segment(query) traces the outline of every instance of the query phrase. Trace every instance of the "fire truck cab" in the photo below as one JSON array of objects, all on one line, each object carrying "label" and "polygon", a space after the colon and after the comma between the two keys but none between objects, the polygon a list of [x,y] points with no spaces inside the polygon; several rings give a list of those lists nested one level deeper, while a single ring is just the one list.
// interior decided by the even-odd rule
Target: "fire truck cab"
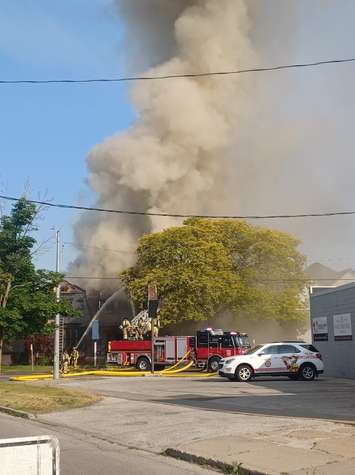
[{"label": "fire truck cab", "polygon": [[[182,359],[184,361],[194,360],[195,366],[202,369],[206,369],[212,372],[218,371],[218,363],[221,358],[242,354],[250,348],[249,339],[247,334],[231,331],[216,330],[209,328],[197,332],[195,336],[164,336],[155,338],[154,345],[154,364],[162,367],[171,365]],[[107,363],[111,364],[115,364],[119,366],[132,365],[141,371],[148,371],[151,367],[151,339],[147,340],[122,340],[110,341],[108,344]]]},{"label": "fire truck cab", "polygon": [[195,362],[197,367],[204,368],[212,372],[218,371],[218,363],[221,358],[242,354],[250,348],[249,338],[247,334],[234,331],[225,331],[218,329],[207,328],[207,329],[197,332],[196,337],[189,337],[195,341],[191,345],[193,351]]}]

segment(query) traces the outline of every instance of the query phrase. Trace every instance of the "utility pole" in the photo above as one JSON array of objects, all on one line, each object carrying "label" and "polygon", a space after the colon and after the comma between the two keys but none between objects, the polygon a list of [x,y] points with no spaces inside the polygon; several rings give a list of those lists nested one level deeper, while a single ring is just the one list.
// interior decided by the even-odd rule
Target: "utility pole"
[{"label": "utility pole", "polygon": [[[55,317],[55,322],[54,345],[54,357],[53,380],[59,380],[60,376],[60,347],[59,343],[60,331],[60,316],[58,312]],[[60,244],[59,229],[56,232],[56,272],[59,273],[60,271]],[[58,303],[60,299],[60,284],[58,283],[56,290],[56,299]]]},{"label": "utility pole", "polygon": [[155,339],[154,335],[155,323],[155,319],[157,314],[158,304],[159,303],[158,299],[157,286],[154,284],[148,284],[148,316],[151,322],[151,373],[154,374],[155,358]]}]

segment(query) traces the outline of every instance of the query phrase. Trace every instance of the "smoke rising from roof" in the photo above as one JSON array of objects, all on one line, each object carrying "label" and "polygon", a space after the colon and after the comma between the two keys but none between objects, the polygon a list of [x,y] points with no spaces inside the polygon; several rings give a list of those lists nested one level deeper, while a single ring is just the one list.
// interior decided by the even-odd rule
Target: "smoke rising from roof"
[{"label": "smoke rising from roof", "polygon": [[[127,131],[112,137],[95,147],[88,158],[89,184],[98,196],[97,206],[162,212],[244,214],[282,214],[316,211],[323,212],[351,208],[354,198],[355,162],[352,158],[354,139],[352,128],[355,96],[352,64],[304,70],[198,79],[179,79],[136,83],[131,90],[131,99],[137,113],[137,120]],[[282,0],[140,0],[115,0],[126,29],[125,44],[128,72],[158,74],[213,71],[290,63],[351,56],[354,39],[352,20],[355,14],[355,4],[346,0],[300,0],[291,4]],[[134,262],[133,252],[139,235],[181,222],[177,220],[96,214],[84,214],[75,229],[76,240],[81,245],[128,251],[115,254],[90,250],[80,255],[75,265],[75,274],[116,275],[118,271]],[[274,221],[260,223],[293,233],[304,242],[303,250],[313,259],[328,263],[328,259],[343,258],[340,267],[355,265],[354,231],[355,221],[350,217],[329,219]],[[337,261],[331,259],[330,266],[337,267]]]},{"label": "smoke rising from roof", "polygon": [[[236,80],[224,79],[182,79],[136,83],[131,90],[131,98],[138,115],[137,121],[125,132],[112,137],[95,147],[90,154],[87,162],[90,174],[89,183],[98,195],[98,204],[102,207],[120,208],[156,212],[179,211],[185,213],[205,213],[222,211],[230,199],[229,172],[232,166],[230,151],[248,113],[251,88],[250,78],[241,77]],[[138,0],[117,3],[121,13],[126,19],[128,42],[143,66],[151,65],[148,73],[152,75],[222,70],[241,67],[254,62],[254,54],[249,38],[250,23],[244,1],[216,0],[155,0],[144,3]],[[101,215],[89,216],[85,214],[75,228],[76,240],[88,246],[111,248],[115,245],[121,249],[133,252],[138,237],[144,232],[155,231],[182,221],[157,218],[116,217]],[[76,264],[76,272],[86,275],[99,274],[113,275],[133,261],[133,255],[123,253],[115,259],[110,255],[98,252],[82,254]],[[138,44],[142,57],[138,55]]]}]

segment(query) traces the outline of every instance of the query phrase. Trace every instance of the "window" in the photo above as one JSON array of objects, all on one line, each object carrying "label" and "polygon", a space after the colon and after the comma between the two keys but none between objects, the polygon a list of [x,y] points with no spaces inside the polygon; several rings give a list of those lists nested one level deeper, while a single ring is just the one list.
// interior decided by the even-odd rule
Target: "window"
[{"label": "window", "polygon": [[241,335],[237,337],[239,341],[241,346],[244,347],[249,347],[250,345],[249,339],[248,335]]},{"label": "window", "polygon": [[303,345],[299,345],[301,346],[307,350],[313,352],[318,353],[318,350],[311,344],[301,344]]},{"label": "window", "polygon": [[278,353],[278,346],[274,345],[270,345],[272,346],[268,346],[262,350],[260,354],[269,355],[279,354]]},{"label": "window", "polygon": [[225,348],[234,348],[232,337],[229,335],[224,335],[222,338],[222,347]]},{"label": "window", "polygon": [[263,347],[262,345],[259,345],[246,351],[244,354],[251,354],[255,353]]},{"label": "window", "polygon": [[219,348],[222,344],[222,339],[223,337],[219,335],[213,335],[209,334],[206,332],[197,332],[197,336],[198,346],[201,347]]},{"label": "window", "polygon": [[278,348],[278,353],[281,354],[299,353],[300,353],[300,350],[296,347],[292,345],[279,345]]}]

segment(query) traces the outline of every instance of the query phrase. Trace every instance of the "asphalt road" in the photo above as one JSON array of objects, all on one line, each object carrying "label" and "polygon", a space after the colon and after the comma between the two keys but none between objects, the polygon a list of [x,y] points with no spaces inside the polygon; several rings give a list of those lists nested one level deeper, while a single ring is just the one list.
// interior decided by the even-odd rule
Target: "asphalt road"
[{"label": "asphalt road", "polygon": [[[101,438],[58,427],[57,429],[45,424],[0,414],[0,438],[7,438],[46,435],[54,435],[59,439],[61,452],[60,461],[61,475],[165,475],[169,472],[169,475],[206,475],[215,473],[190,464],[147,452],[126,448],[116,443],[106,442]],[[0,462],[0,475],[14,475],[2,472]]]},{"label": "asphalt road", "polygon": [[110,379],[78,381],[68,383],[84,389],[91,389],[108,396],[131,400],[141,400],[155,402],[183,407],[187,407],[234,413],[244,413],[326,419],[344,421],[355,421],[355,380],[333,379],[322,377],[312,382],[295,381],[279,378],[261,378],[249,383],[231,382],[223,378],[215,377],[202,379],[140,378]]},{"label": "asphalt road", "polygon": [[[249,387],[255,388],[255,392],[243,398],[243,383],[236,383],[227,381],[221,382],[217,380],[204,382],[209,385],[208,391],[203,391],[202,394],[194,394],[183,396],[169,397],[167,403],[226,412],[244,412],[256,414],[327,419],[342,421],[355,421],[355,381],[320,379],[312,382],[292,381],[272,378],[274,379],[259,379],[249,384]],[[208,394],[214,384],[218,387],[223,386],[226,395],[217,397]],[[262,394],[265,389],[277,390],[280,394]]]}]

